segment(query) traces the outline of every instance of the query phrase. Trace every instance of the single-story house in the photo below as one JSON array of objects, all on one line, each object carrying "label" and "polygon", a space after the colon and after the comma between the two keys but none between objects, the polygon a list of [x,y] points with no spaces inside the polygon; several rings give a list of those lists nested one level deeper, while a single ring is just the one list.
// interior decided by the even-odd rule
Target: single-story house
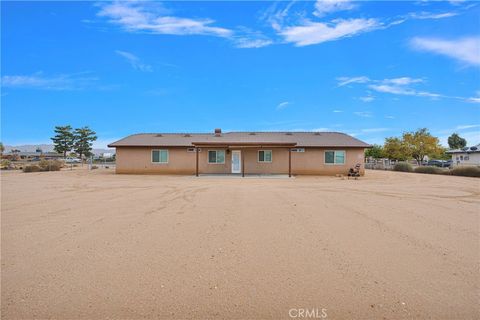
[{"label": "single-story house", "polygon": [[458,149],[450,150],[445,153],[451,154],[452,158],[452,164],[455,166],[480,166],[480,143],[475,146],[462,148],[463,149]]},{"label": "single-story house", "polygon": [[357,164],[361,164],[361,174],[364,174],[364,150],[370,145],[344,133],[332,132],[230,132],[222,133],[221,129],[215,129],[214,133],[150,133],[134,134],[108,145],[116,149],[116,173],[194,174],[284,174],[295,175],[306,174],[323,175],[346,174],[348,170]]}]

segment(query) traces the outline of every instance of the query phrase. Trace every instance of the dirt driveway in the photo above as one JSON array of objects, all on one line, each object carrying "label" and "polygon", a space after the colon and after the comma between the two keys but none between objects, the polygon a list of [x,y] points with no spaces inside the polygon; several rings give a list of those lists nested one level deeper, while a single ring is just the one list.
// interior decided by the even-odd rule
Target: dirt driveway
[{"label": "dirt driveway", "polygon": [[90,172],[83,170],[24,174],[19,172],[2,172],[1,217],[1,303],[2,319],[35,318],[79,319],[122,318],[216,318],[259,319],[298,318],[301,310],[317,310],[316,317],[368,319],[468,319],[479,318],[480,179],[374,171],[367,171],[367,176],[357,181],[330,177],[300,177],[293,179],[230,179],[160,176],[116,175],[106,168]]}]

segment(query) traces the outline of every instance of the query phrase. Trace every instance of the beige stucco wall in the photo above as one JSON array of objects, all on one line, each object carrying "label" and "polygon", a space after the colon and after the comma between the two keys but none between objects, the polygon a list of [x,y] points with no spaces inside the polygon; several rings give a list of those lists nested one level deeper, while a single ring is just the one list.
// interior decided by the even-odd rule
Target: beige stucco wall
[{"label": "beige stucco wall", "polygon": [[[244,154],[245,166],[244,164],[245,173],[256,174],[288,174],[288,148],[268,148],[258,149],[247,149],[243,150]],[[272,150],[272,162],[258,162],[258,150]]]},{"label": "beige stucco wall", "polygon": [[[480,164],[480,153],[455,153],[457,154],[452,154],[452,162],[454,166],[479,166]],[[465,158],[469,158],[466,161]]]},{"label": "beige stucco wall", "polygon": [[[358,163],[361,163],[361,174],[364,174],[364,148],[329,148],[325,149],[319,148],[306,148],[304,153],[292,152],[292,174],[311,174],[324,175],[347,174],[349,169],[353,167]],[[324,155],[326,150],[342,150],[346,151],[345,158],[345,164],[343,165],[325,164]]]},{"label": "beige stucco wall", "polygon": [[[227,153],[227,151],[225,151],[225,162],[222,164],[208,163],[208,150],[226,150],[227,149],[209,148],[201,148],[201,152],[199,154],[199,173],[209,174],[210,173],[231,173],[231,152]],[[194,159],[193,166],[195,172],[195,159]]]},{"label": "beige stucco wall", "polygon": [[[188,152],[186,147],[165,148],[135,147],[118,147],[116,157],[116,173],[147,173],[170,174],[195,174],[195,152]],[[292,152],[292,174],[312,174],[323,175],[346,174],[351,167],[358,163],[362,163],[362,175],[364,171],[364,148],[331,148],[327,149],[317,148],[306,148],[304,153]],[[272,163],[259,163],[257,154],[259,149],[242,149],[244,161],[245,174],[259,174],[288,173],[288,148],[265,148],[261,150],[272,150]],[[208,150],[215,150],[215,148],[203,148],[199,155],[199,172],[204,174],[207,173],[231,173],[231,152],[225,152],[225,164],[208,164]],[[346,163],[343,165],[324,164],[324,152],[327,150],[346,150]],[[169,149],[169,162],[165,164],[151,163],[151,149]]]},{"label": "beige stucco wall", "polygon": [[[195,174],[195,152],[187,152],[187,148],[164,148],[160,147],[156,148],[144,147],[120,147],[116,149],[116,173],[147,173],[170,174]],[[169,161],[167,164],[151,163],[151,151],[154,149],[169,149]]]}]

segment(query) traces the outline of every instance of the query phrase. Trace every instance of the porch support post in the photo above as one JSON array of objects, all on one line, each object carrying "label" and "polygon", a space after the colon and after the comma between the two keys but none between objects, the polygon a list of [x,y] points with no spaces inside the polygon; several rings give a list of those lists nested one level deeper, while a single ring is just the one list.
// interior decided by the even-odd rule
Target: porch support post
[{"label": "porch support post", "polygon": [[291,177],[291,147],[289,147],[289,177]]},{"label": "porch support post", "polygon": [[195,147],[196,159],[196,175],[198,178],[199,174],[199,151],[198,147]]},{"label": "porch support post", "polygon": [[244,159],[245,159],[244,155],[245,149],[241,150],[241,155],[242,171],[242,177],[246,176],[245,175],[245,164]]}]

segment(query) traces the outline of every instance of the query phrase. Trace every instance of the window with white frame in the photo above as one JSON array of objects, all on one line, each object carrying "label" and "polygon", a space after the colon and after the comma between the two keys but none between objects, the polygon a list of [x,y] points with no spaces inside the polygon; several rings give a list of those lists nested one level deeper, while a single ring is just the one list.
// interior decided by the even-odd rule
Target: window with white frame
[{"label": "window with white frame", "polygon": [[225,150],[209,150],[208,153],[208,163],[213,164],[221,164],[225,163]]},{"label": "window with white frame", "polygon": [[169,155],[168,150],[152,150],[152,157],[151,159],[152,163],[168,163],[168,161]]},{"label": "window with white frame", "polygon": [[258,153],[258,162],[272,162],[272,150],[259,150]]},{"label": "window with white frame", "polygon": [[335,150],[337,151],[325,151],[325,164],[345,164],[345,151]]}]

